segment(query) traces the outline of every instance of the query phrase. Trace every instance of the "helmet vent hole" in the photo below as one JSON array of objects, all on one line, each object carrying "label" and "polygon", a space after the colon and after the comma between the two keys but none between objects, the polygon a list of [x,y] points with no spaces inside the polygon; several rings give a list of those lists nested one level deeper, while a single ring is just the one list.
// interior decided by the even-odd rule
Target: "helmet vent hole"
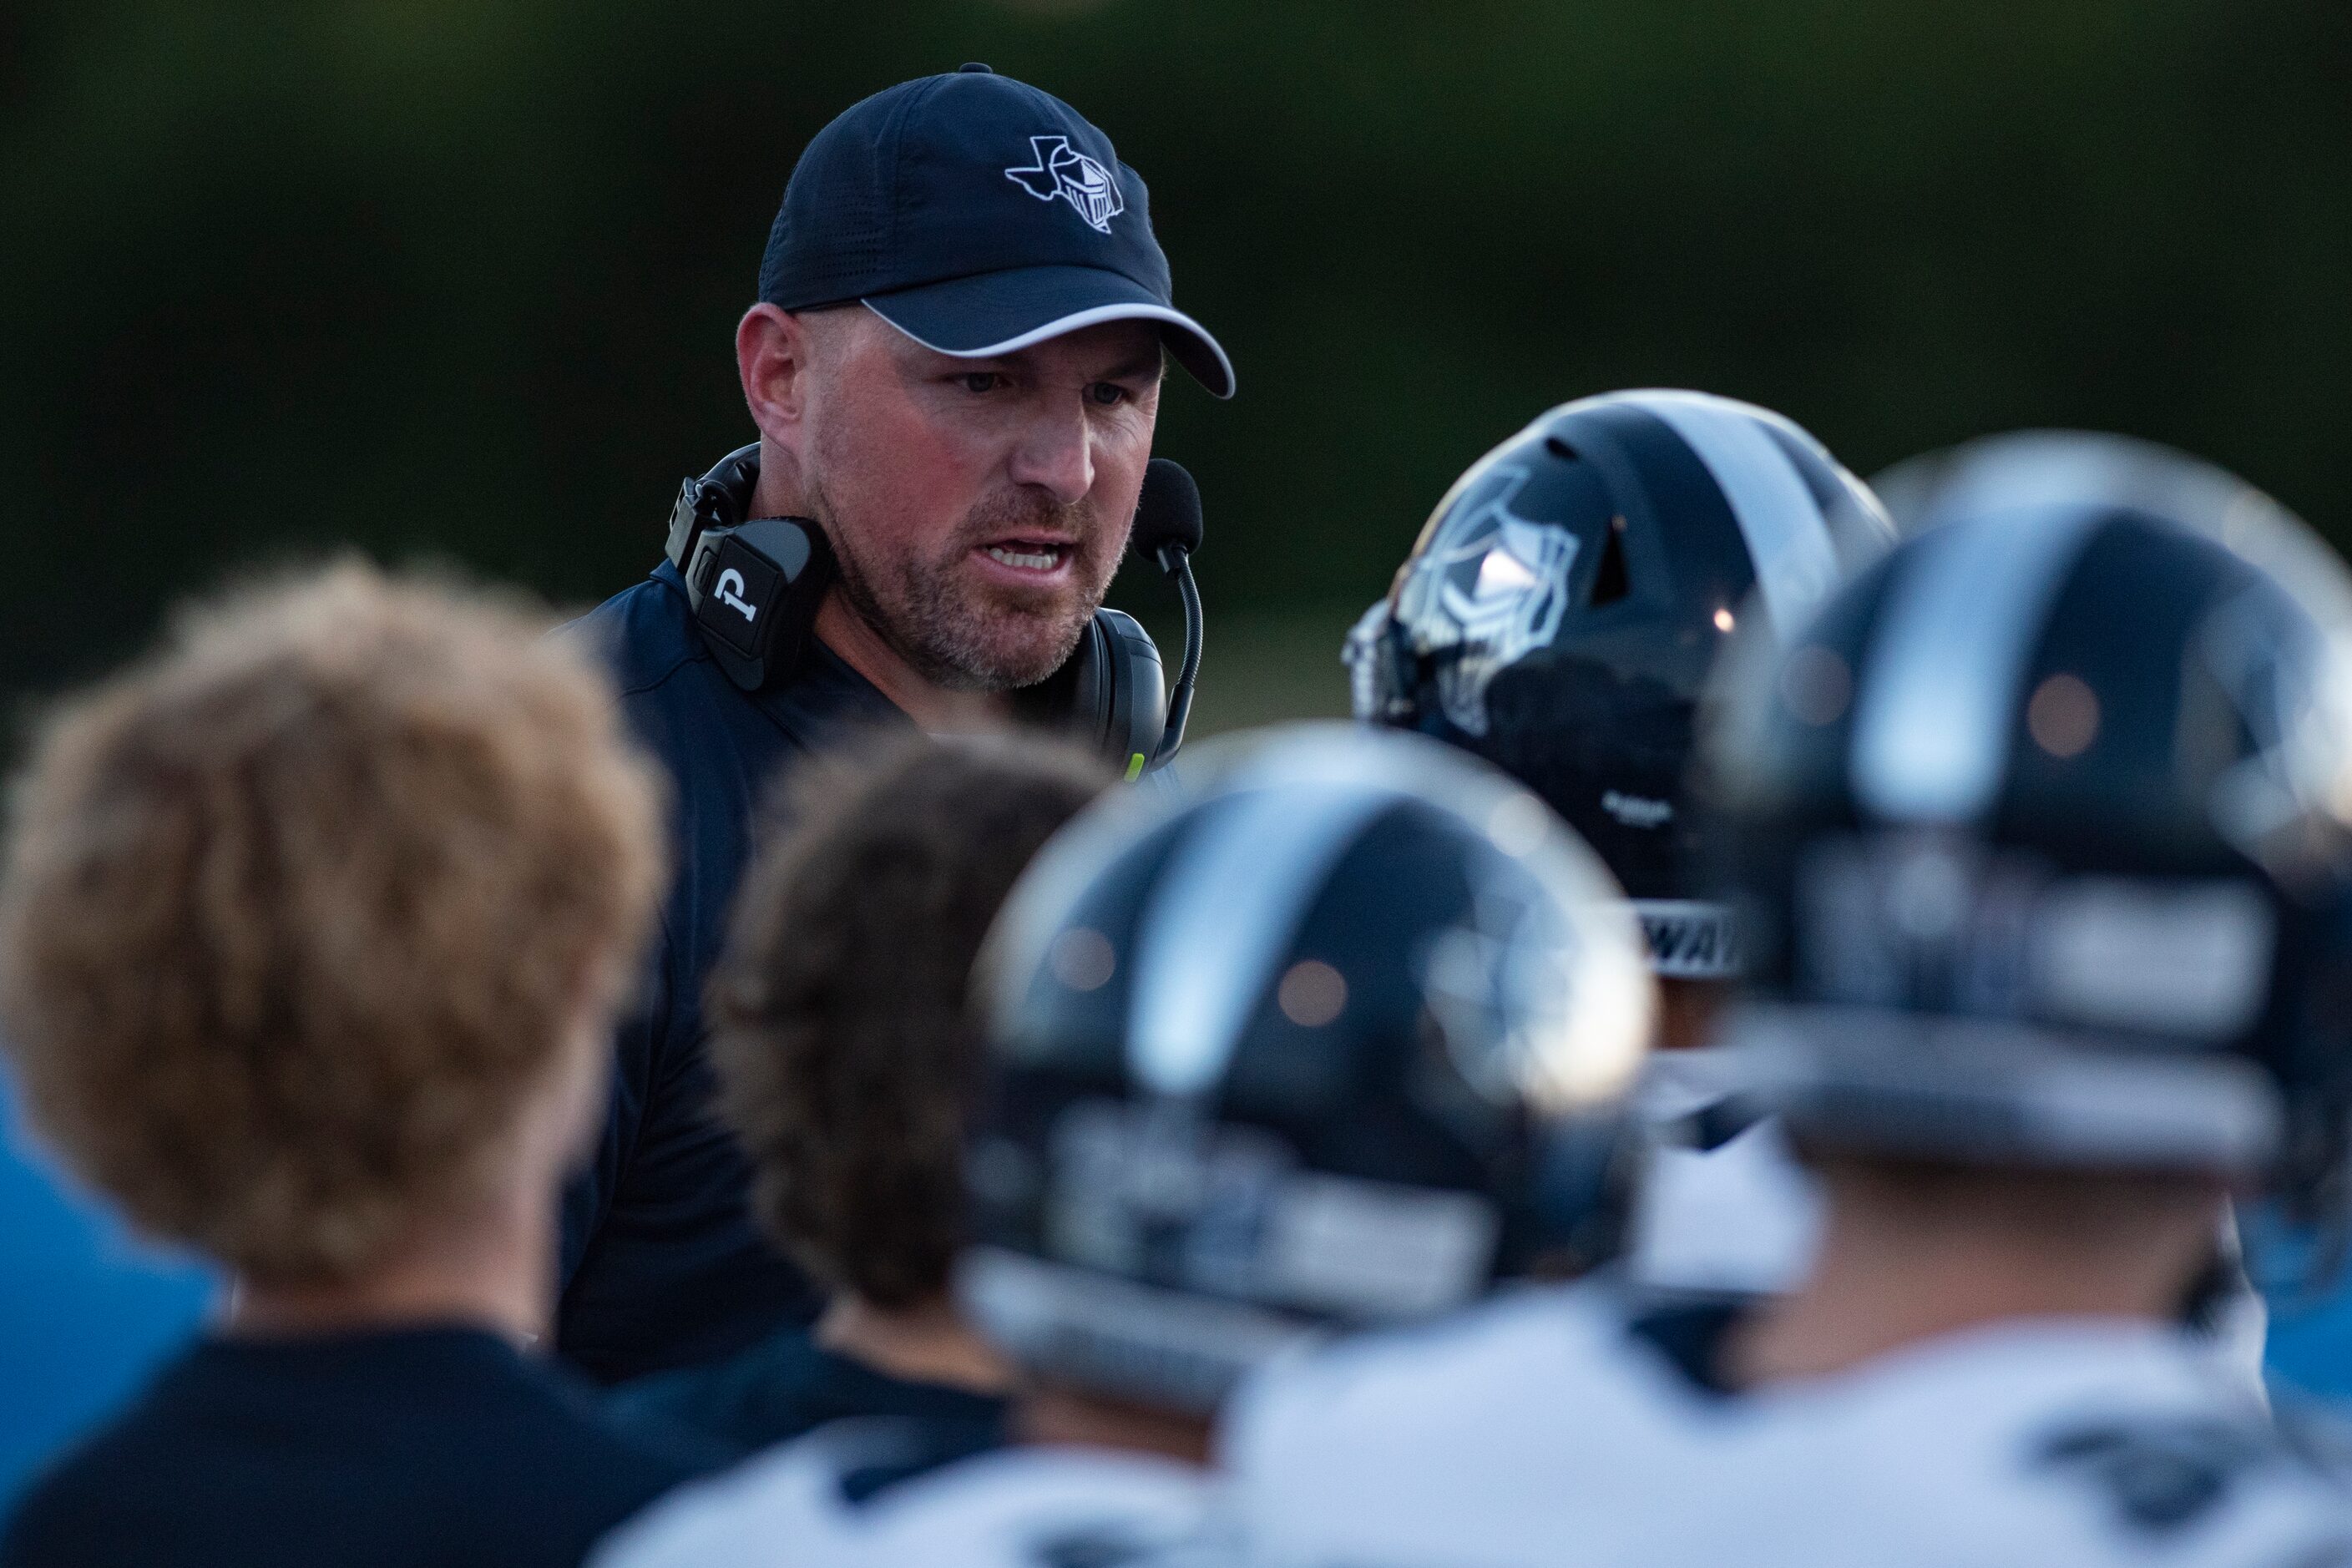
[{"label": "helmet vent hole", "polygon": [[1548,435],[1544,439],[1545,449],[1552,456],[1563,461],[1572,462],[1580,460],[1580,454],[1566,441],[1556,435]]},{"label": "helmet vent hole", "polygon": [[1616,518],[1608,530],[1588,603],[1596,607],[1624,599],[1630,592],[1630,584],[1624,553],[1622,519]]}]

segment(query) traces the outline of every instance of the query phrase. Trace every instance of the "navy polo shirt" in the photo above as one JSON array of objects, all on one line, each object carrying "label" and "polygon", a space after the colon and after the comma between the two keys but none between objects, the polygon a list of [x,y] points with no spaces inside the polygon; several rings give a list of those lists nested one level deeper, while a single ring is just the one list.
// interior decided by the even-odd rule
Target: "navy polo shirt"
[{"label": "navy polo shirt", "polygon": [[882,693],[823,645],[795,678],[755,695],[733,686],[705,648],[677,571],[665,562],[646,581],[614,596],[572,626],[610,661],[632,729],[667,768],[676,877],[636,1008],[617,1037],[610,1118],[591,1166],[566,1194],[557,1349],[596,1379],[608,1383],[728,1356],[814,1312],[816,1297],[803,1278],[762,1242],[747,1213],[748,1165],[730,1133],[714,1119],[701,1013],[704,980],[725,939],[730,903],[751,850],[755,814],[797,762],[851,733],[908,720]]},{"label": "navy polo shirt", "polygon": [[463,1327],[425,1327],[297,1339],[202,1341],[171,1364],[131,1405],[33,1488],[0,1538],[0,1568],[571,1568],[598,1538],[665,1491],[715,1467],[724,1458],[683,1437],[611,1421],[597,1409],[591,1390],[562,1367],[531,1360],[491,1332]]},{"label": "navy polo shirt", "polygon": [[967,1434],[959,1450],[975,1451],[1002,1443],[1008,1406],[1004,1398],[943,1384],[901,1379],[820,1345],[806,1328],[785,1328],[728,1361],[657,1374],[614,1389],[608,1396],[608,1408],[624,1419],[643,1420],[712,1440],[738,1458],[799,1436],[835,1420],[866,1417],[913,1418]]}]

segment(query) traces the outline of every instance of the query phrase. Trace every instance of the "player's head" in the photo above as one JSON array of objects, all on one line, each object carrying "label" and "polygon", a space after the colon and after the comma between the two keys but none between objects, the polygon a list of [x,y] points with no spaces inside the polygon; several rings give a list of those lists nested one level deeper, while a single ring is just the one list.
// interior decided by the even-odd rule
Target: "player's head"
[{"label": "player's head", "polygon": [[1906,538],[1979,509],[1984,498],[2013,494],[2021,483],[2031,484],[2034,496],[2046,502],[2103,497],[2111,501],[2140,501],[2160,511],[2222,519],[2240,507],[2275,514],[2278,506],[2236,476],[2201,459],[2146,440],[2112,434],[2058,429],[2027,429],[1979,437],[1904,459],[1874,475],[1870,482],[1900,535]]},{"label": "player's head", "polygon": [[1251,1367],[1309,1334],[1436,1313],[1476,1296],[1496,1279],[1574,1261],[1605,1246],[1606,1115],[1638,1066],[1653,1009],[1637,928],[1604,870],[1529,793],[1462,753],[1418,738],[1328,724],[1279,731],[1223,753],[1193,795],[1173,803],[1130,795],[1096,805],[1042,854],[1009,902],[978,972],[995,1048],[995,1084],[971,1163],[978,1243],[960,1268],[959,1293],[977,1322],[1039,1378],[1154,1408],[1204,1413]]},{"label": "player's head", "polygon": [[809,763],[780,803],[783,831],[754,861],[736,902],[731,940],[710,981],[712,1049],[723,1111],[754,1162],[754,1208],[768,1235],[826,1285],[884,1310],[929,1307],[944,1300],[963,1227],[961,1142],[982,1059],[966,1006],[973,956],[1005,896],[1037,848],[1108,782],[1092,758],[1044,742],[1012,737],[936,741],[916,734],[880,741]]},{"label": "player's head", "polygon": [[1727,847],[1748,906],[1753,995],[1730,1033],[1758,1092],[1811,1148],[1882,1160],[2048,1173],[2126,1173],[2269,1187],[2305,1203],[2338,1191],[2352,1096],[2351,903],[2352,584],[2326,546],[2251,489],[2168,453],[2116,467],[2113,449],[2055,442],[1977,473],[1967,500],[1843,590],[1776,654],[1735,671],[1708,747],[1707,775],[1727,811]]},{"label": "player's head", "polygon": [[1690,392],[1638,391],[1591,397],[1551,410],[1475,463],[1442,499],[1386,597],[1358,624],[1348,647],[1357,716],[1438,736],[1496,763],[1529,785],[1589,841],[1636,902],[1662,979],[1718,981],[1738,972],[1738,939],[1721,906],[1696,896],[1685,875],[1697,826],[1684,788],[1696,706],[1719,650],[1741,626],[1785,626],[1802,617],[1843,575],[1884,549],[1892,533],[1870,492],[1793,422],[1744,403]]},{"label": "player's head", "polygon": [[662,881],[657,773],[620,732],[610,685],[572,644],[545,637],[545,621],[499,600],[347,566],[223,599],[189,616],[160,655],[63,707],[40,738],[20,785],[0,910],[9,1044],[37,1129],[149,1234],[191,1245],[259,1284],[298,1286],[354,1279],[430,1230],[536,1182],[545,1201],[600,1110],[611,1015],[631,972]]}]

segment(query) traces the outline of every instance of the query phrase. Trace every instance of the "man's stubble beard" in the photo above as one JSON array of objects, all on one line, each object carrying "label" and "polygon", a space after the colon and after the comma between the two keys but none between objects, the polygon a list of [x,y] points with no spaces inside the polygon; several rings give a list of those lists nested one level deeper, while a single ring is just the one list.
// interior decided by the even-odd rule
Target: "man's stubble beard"
[{"label": "man's stubble beard", "polygon": [[[877,572],[860,558],[817,471],[805,475],[805,502],[833,544],[840,587],[850,608],[910,668],[934,686],[945,690],[998,692],[1034,685],[1065,664],[1106,595],[1118,561],[1100,561],[1101,544],[1084,508],[987,507],[978,509],[959,526],[943,560],[902,560]],[[978,604],[958,591],[955,577],[965,555],[978,542],[1016,532],[1024,521],[1078,535],[1074,570],[1081,595],[1077,607],[1032,611]],[[1026,637],[1009,638],[1002,634],[1006,621],[1045,622],[1050,615],[1067,617],[1058,626],[1034,625]]]}]

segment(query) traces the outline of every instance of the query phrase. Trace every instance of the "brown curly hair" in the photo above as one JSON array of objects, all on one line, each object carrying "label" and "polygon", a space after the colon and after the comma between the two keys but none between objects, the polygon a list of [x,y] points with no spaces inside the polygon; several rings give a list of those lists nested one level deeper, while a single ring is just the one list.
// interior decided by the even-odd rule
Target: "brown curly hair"
[{"label": "brown curly hair", "polygon": [[1036,740],[1012,737],[938,741],[903,734],[820,759],[797,773],[779,805],[777,835],[753,863],[737,900],[730,940],[709,986],[713,1052],[723,1113],[754,1160],[754,1209],[770,1237],[822,1280],[886,1310],[924,1305],[943,1293],[962,1231],[961,1141],[979,1063],[979,1038],[964,1010],[971,969],[988,926],[1020,873],[1048,837],[1107,785],[1108,772],[1087,754]]},{"label": "brown curly hair", "polygon": [[663,878],[659,775],[620,731],[611,686],[576,647],[545,637],[546,619],[497,596],[344,564],[232,595],[186,615],[159,655],[63,706],[46,726],[16,789],[13,836],[0,885],[0,1005],[36,1127],[147,1232],[189,1244],[260,1282],[320,1284],[362,1273],[422,1219],[473,1195],[520,1114],[575,1050],[584,1011],[611,1005],[645,936]]}]

